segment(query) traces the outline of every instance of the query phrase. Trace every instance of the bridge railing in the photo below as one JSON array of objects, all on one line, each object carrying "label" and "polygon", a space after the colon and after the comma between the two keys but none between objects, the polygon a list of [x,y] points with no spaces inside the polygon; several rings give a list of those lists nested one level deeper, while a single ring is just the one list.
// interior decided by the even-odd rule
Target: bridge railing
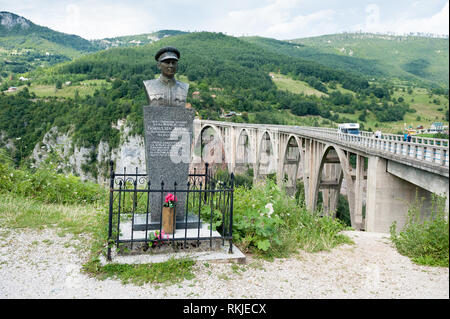
[{"label": "bridge railing", "polygon": [[402,135],[388,134],[382,134],[381,138],[375,138],[372,132],[363,132],[359,135],[339,133],[336,129],[329,128],[303,127],[297,127],[297,132],[318,137],[322,137],[332,141],[348,143],[383,152],[393,154],[397,156],[419,161],[423,161],[431,163],[435,165],[444,166],[449,166],[449,153],[448,140],[442,139],[437,139],[418,137],[412,137],[410,142],[404,141]]},{"label": "bridge railing", "polygon": [[[445,139],[428,138],[424,137],[416,136],[411,136],[411,142],[418,144],[425,145],[448,146],[446,147],[450,146],[448,144],[449,140]],[[394,141],[404,141],[404,137],[403,135],[382,133],[381,139],[389,140]],[[362,132],[365,133],[365,136],[369,136],[374,133],[370,132]]]},{"label": "bridge railing", "polygon": [[[416,161],[425,162],[438,166],[449,166],[449,140],[412,136],[410,143],[404,140],[403,135],[382,133],[381,138],[375,138],[373,132],[362,131],[360,135],[357,136],[349,134],[338,133],[338,130],[334,128],[276,125],[263,125],[264,128],[269,128],[284,132],[304,135],[312,138],[321,137],[327,140],[342,143],[348,143],[356,147],[361,147],[387,153],[388,154],[393,154],[398,157]],[[261,127],[261,124],[255,124],[211,121],[201,120],[203,122],[215,124],[219,123],[226,126],[239,126],[257,128]]]}]

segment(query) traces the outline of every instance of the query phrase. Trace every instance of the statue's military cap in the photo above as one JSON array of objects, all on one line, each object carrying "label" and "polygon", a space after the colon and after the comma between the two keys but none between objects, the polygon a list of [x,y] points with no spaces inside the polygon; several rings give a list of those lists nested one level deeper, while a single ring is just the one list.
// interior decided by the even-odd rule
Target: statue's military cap
[{"label": "statue's military cap", "polygon": [[180,53],[178,49],[174,47],[165,47],[158,50],[158,51],[155,55],[155,60],[159,62],[169,59],[172,59],[179,60],[180,56]]}]

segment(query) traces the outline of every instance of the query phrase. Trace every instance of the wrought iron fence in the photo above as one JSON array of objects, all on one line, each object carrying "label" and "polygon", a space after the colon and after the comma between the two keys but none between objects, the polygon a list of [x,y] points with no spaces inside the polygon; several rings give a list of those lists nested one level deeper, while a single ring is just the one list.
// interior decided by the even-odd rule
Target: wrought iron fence
[{"label": "wrought iron fence", "polygon": [[[132,173],[128,173],[125,167],[122,173],[114,173],[114,163],[110,160],[110,187],[108,244],[107,259],[111,261],[111,249],[115,244],[121,253],[137,253],[149,250],[162,251],[170,248],[177,249],[197,248],[208,249],[217,248],[218,245],[225,246],[225,241],[229,242],[229,252],[232,253],[233,198],[234,186],[234,175],[230,174],[225,180],[218,181],[206,163],[203,173],[196,170],[189,174],[187,185],[165,185],[163,180],[159,185],[153,185],[146,173],[139,173],[138,168]],[[176,212],[173,216],[174,229],[172,233],[164,234],[162,222],[162,210],[164,199],[169,192],[176,196],[185,195],[184,216],[177,218]],[[157,211],[151,211],[151,200],[159,202]]]}]

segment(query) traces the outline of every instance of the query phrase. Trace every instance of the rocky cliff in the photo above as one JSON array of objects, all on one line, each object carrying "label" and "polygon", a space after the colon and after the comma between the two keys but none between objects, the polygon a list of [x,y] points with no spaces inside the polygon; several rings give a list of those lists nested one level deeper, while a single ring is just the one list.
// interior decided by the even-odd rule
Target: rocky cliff
[{"label": "rocky cliff", "polygon": [[50,131],[46,133],[42,141],[35,146],[31,156],[32,161],[34,166],[40,166],[45,161],[51,162],[56,165],[57,169],[67,173],[72,173],[80,177],[84,180],[91,180],[103,184],[107,183],[109,175],[109,161],[112,160],[115,164],[115,172],[123,172],[124,168],[128,172],[135,172],[136,166],[140,172],[145,173],[145,165],[144,138],[140,136],[132,135],[130,133],[131,128],[127,125],[125,120],[119,120],[116,126],[121,132],[121,137],[119,147],[111,149],[108,143],[102,141],[96,148],[92,147],[90,148],[74,145],[70,131],[64,134],[58,131],[57,127],[53,127]]}]

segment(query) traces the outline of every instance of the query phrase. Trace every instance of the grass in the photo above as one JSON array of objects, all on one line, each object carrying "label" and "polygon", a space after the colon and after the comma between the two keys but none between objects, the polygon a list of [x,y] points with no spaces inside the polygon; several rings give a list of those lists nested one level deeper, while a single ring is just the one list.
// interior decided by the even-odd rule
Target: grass
[{"label": "grass", "polygon": [[193,279],[192,267],[195,263],[190,259],[170,260],[163,263],[135,265],[109,264],[102,266],[99,259],[99,255],[106,252],[107,234],[107,212],[106,205],[102,203],[81,205],[54,204],[44,203],[38,200],[22,197],[9,193],[0,193],[0,223],[2,227],[2,233],[8,229],[37,229],[52,228],[58,231],[60,237],[69,234],[78,235],[82,234],[89,235],[82,239],[80,247],[90,250],[89,259],[82,267],[85,272],[101,280],[108,278],[118,279],[125,283],[132,283],[138,285],[150,282],[155,283],[167,282],[171,285],[184,279]]},{"label": "grass", "polygon": [[[448,109],[449,105],[448,99],[442,96],[433,94],[429,94],[427,90],[422,88],[414,88],[412,93],[409,94],[400,90],[394,91],[393,97],[397,99],[402,96],[408,104],[409,103],[411,108],[415,109],[416,113],[407,113],[403,122],[399,122],[401,130],[404,124],[410,125],[415,129],[418,125],[422,125],[425,127],[429,127],[434,122],[445,122],[445,116],[443,110]],[[439,100],[439,104],[434,103],[435,100]],[[417,120],[419,116],[421,120]]]},{"label": "grass", "polygon": [[[314,95],[318,97],[324,96],[327,98],[328,94],[320,91],[312,87],[307,83],[303,81],[294,80],[288,76],[282,74],[276,73],[271,73],[275,77],[271,78],[279,90],[286,90],[290,92],[295,94]],[[339,91],[344,94],[348,94],[355,95],[355,93],[349,90],[343,88],[341,84],[337,84],[336,88],[332,89],[324,83],[330,93],[334,91]]]},{"label": "grass", "polygon": [[274,78],[272,79],[275,84],[279,90],[286,90],[290,92],[295,94],[314,95],[318,97],[324,96],[328,96],[328,94],[324,93],[313,88],[303,81],[294,80],[287,76],[280,74],[274,73]]},{"label": "grass", "polygon": [[108,278],[119,279],[124,284],[131,283],[137,285],[142,285],[148,283],[165,283],[174,284],[186,280],[193,279],[195,276],[192,270],[195,263],[192,259],[187,258],[181,259],[176,259],[172,258],[163,263],[145,264],[109,264],[102,267],[93,272],[98,279],[103,280]]},{"label": "grass", "polygon": [[91,233],[95,230],[96,215],[104,213],[104,207],[97,205],[78,205],[56,204],[50,204],[14,194],[8,193],[0,193],[0,224],[5,225],[10,228],[16,228],[20,229],[25,228],[31,229],[56,228],[74,234]]},{"label": "grass", "polygon": [[0,177],[3,181],[0,191],[0,223],[2,236],[6,236],[8,229],[40,229],[51,228],[57,230],[59,237],[67,234],[84,235],[80,247],[89,251],[88,261],[82,266],[85,272],[97,278],[103,279],[109,277],[119,279],[123,282],[138,284],[149,282],[166,282],[173,283],[183,279],[189,279],[193,277],[192,271],[193,261],[188,259],[178,260],[170,260],[164,263],[156,264],[132,265],[121,265],[115,264],[101,265],[99,257],[106,254],[108,234],[108,213],[106,196],[97,196],[100,186],[95,187],[90,183],[85,183],[73,176],[65,176],[44,168],[32,172],[25,169],[17,169],[12,166],[12,161],[2,149],[0,149]]},{"label": "grass", "polygon": [[435,196],[433,200],[433,205],[430,217],[422,218],[420,213],[421,203],[418,199],[411,205],[408,211],[408,218],[406,224],[400,232],[397,232],[396,222],[392,224],[390,229],[391,239],[399,253],[408,257],[414,262],[421,265],[449,267],[449,223],[444,209],[445,205],[445,198]]},{"label": "grass", "polygon": [[[357,111],[353,114],[341,113],[337,113],[341,117],[347,118],[354,122],[364,124],[364,129],[367,130],[371,127],[372,131],[379,129],[383,132],[395,134],[404,130],[405,126],[407,127],[411,126],[414,128],[422,124],[424,128],[429,128],[433,122],[442,122],[448,126],[449,122],[445,120],[445,115],[444,111],[449,109],[449,103],[448,99],[442,96],[431,94],[425,89],[421,88],[414,88],[411,94],[404,92],[400,89],[394,91],[393,97],[397,99],[402,96],[410,106],[410,108],[417,111],[413,113],[406,113],[404,119],[404,120],[392,122],[380,122],[376,119],[375,115],[369,112],[364,123],[358,119],[362,112],[363,111]],[[440,100],[439,105],[435,104],[432,100]]]},{"label": "grass", "polygon": [[[110,88],[112,85],[104,80],[85,80],[78,83],[71,84],[69,85],[63,84],[61,89],[56,89],[54,84],[36,84],[32,83],[28,88],[29,92],[34,94],[38,97],[42,98],[49,97],[70,98],[74,98],[77,91],[80,97],[84,97],[88,95],[93,95],[96,90],[102,87]],[[14,94],[19,91],[23,89],[27,85],[22,85],[24,86],[20,86],[16,92],[6,93],[7,94]]]}]

